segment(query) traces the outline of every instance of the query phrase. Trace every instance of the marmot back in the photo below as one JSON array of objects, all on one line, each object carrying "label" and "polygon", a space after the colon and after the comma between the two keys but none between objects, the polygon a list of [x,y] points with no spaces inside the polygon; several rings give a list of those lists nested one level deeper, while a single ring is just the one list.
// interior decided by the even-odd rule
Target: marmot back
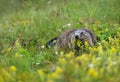
[{"label": "marmot back", "polygon": [[[74,50],[78,52],[82,49],[84,48],[84,43],[87,42],[90,46],[94,46],[96,43],[96,37],[94,33],[92,33],[94,32],[89,29],[85,28],[78,28],[80,29],[76,29],[68,30],[63,33],[58,37],[55,39],[56,43],[55,44],[55,50],[59,51],[57,50],[62,49],[63,51],[66,50],[72,50],[73,51]],[[80,46],[76,43],[81,42],[81,45]]]}]

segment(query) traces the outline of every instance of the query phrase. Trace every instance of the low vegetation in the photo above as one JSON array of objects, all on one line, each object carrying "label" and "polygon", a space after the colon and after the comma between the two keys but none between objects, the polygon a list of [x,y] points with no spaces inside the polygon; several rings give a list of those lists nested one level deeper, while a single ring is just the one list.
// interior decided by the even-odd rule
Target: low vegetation
[{"label": "low vegetation", "polygon": [[[19,7],[11,11],[13,12],[8,11],[8,13],[3,12],[0,20],[0,82],[120,82],[120,25],[120,0],[62,0],[58,1],[50,0],[40,0],[36,1],[28,0],[23,0],[19,3]],[[74,28],[80,28],[82,27],[86,27],[94,31],[98,38],[97,46],[91,47],[86,43],[85,51],[81,55],[77,56],[72,52],[67,53],[64,51],[60,51],[59,55],[55,55],[54,48],[46,49],[45,46],[46,42],[55,37],[59,35],[66,30]]]}]

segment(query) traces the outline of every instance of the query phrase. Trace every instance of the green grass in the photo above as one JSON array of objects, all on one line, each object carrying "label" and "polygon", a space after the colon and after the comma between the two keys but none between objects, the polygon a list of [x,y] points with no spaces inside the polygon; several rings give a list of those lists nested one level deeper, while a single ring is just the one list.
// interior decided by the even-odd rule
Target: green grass
[{"label": "green grass", "polygon": [[[53,0],[37,0],[39,1],[26,0],[21,2],[15,1],[19,6],[13,10],[10,7],[9,3],[4,3],[8,7],[1,6],[0,10],[2,13],[0,17],[0,73],[0,82],[38,82],[73,82],[73,81],[77,82],[81,81],[82,82],[94,82],[92,81],[101,82],[107,82],[105,81],[114,82],[112,81],[119,82],[120,80],[119,78],[120,76],[119,72],[120,68],[120,60],[119,62],[120,56],[120,37],[120,5],[119,7],[120,1],[118,0],[59,0],[61,1]],[[55,37],[60,35],[63,31],[74,28],[80,28],[82,27],[87,27],[94,31],[99,38],[98,45],[92,48],[90,47],[85,47],[90,51],[84,53],[80,56],[76,57],[71,53],[63,53],[63,50],[59,56],[54,53],[54,49],[50,49],[42,48],[42,46],[45,46],[46,42]],[[89,65],[95,65],[92,69]],[[13,6],[14,8],[14,2]],[[67,25],[70,24],[70,26]],[[13,68],[10,67],[13,66]]]}]

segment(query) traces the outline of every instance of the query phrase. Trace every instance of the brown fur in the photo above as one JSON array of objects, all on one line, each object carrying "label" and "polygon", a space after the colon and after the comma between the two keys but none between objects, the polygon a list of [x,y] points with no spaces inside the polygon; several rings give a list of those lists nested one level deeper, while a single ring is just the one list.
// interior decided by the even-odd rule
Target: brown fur
[{"label": "brown fur", "polygon": [[86,28],[80,28],[78,29],[74,29],[68,30],[63,33],[58,37],[57,36],[55,47],[55,51],[59,51],[57,50],[61,49],[65,51],[68,50],[76,50],[77,52],[82,49],[80,48],[81,47],[77,45],[77,42],[76,43],[72,41],[80,41],[82,42],[81,46],[83,50],[85,40],[87,42],[88,42],[89,45],[92,46],[96,44],[96,37],[94,33],[90,30]]}]

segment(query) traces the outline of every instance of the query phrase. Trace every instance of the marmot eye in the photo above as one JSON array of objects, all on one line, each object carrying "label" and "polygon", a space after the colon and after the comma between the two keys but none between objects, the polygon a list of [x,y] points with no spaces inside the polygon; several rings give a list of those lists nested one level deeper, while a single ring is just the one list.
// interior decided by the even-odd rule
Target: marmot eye
[{"label": "marmot eye", "polygon": [[83,35],[83,32],[79,33],[82,35]]}]

